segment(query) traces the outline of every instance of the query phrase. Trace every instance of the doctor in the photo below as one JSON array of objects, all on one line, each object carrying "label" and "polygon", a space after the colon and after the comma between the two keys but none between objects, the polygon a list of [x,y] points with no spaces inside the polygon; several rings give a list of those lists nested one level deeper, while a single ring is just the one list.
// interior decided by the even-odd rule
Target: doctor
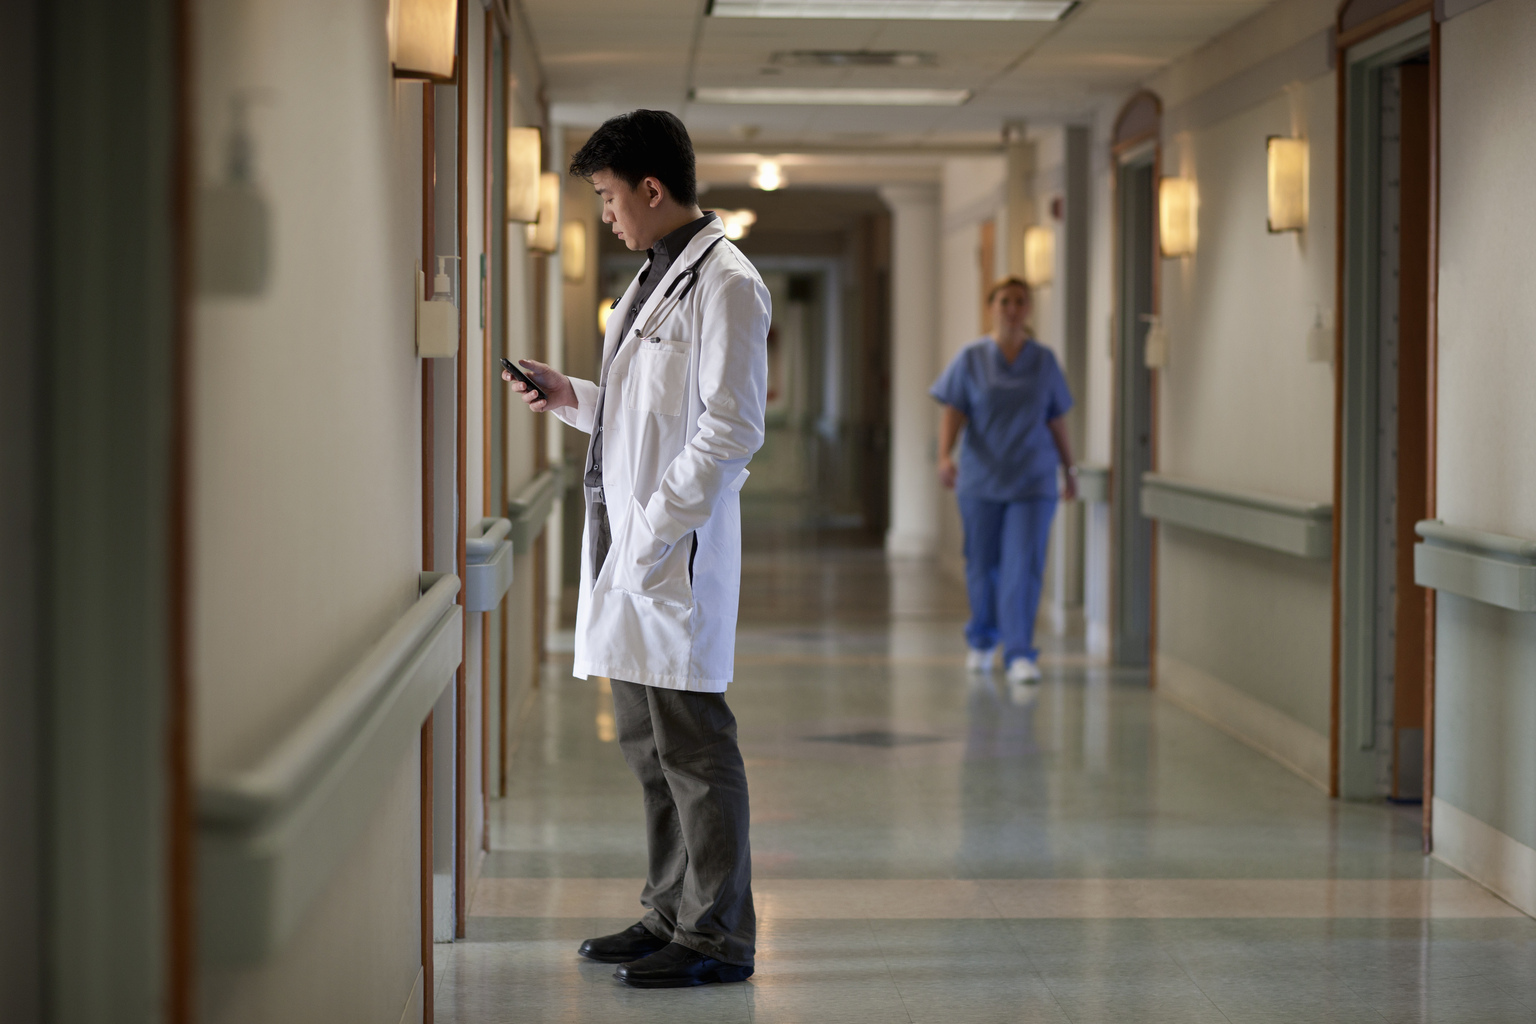
[{"label": "doctor", "polygon": [[723,695],[732,676],[740,577],[740,490],[748,475],[746,465],[763,441],[770,297],[757,272],[725,236],[720,221],[697,206],[694,151],[682,121],[668,112],[637,110],[606,121],[573,158],[569,171],[589,181],[602,201],[603,219],[630,250],[645,250],[650,258],[610,315],[598,382],[570,378],[536,361],[522,363],[546,397],[512,383],[531,410],[552,411],[566,423],[591,434],[585,472],[587,506],[576,629],[574,675],[610,677],[621,753],[643,787],[650,871],[640,897],[646,915],[625,932],[586,940],[577,951],[587,959],[619,964],[614,977],[634,987],[677,987],[744,980],[754,972],[755,920],[751,893],[747,784],[733,716]]}]

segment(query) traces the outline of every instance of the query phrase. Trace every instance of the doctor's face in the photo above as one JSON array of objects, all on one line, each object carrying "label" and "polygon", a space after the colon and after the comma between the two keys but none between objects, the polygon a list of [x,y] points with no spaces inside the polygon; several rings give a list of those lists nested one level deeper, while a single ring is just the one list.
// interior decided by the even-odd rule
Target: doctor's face
[{"label": "doctor's face", "polygon": [[620,177],[605,169],[592,174],[592,184],[602,203],[602,221],[611,225],[614,233],[631,251],[644,251],[652,246],[660,236],[654,227],[660,219],[658,210],[667,195],[656,178],[646,178],[632,188]]}]

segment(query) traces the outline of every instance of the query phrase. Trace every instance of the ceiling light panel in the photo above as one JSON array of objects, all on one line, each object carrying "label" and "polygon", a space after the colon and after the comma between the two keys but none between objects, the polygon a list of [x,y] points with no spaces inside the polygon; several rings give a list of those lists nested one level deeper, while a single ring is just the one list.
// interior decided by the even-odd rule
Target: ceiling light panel
[{"label": "ceiling light panel", "polygon": [[821,19],[853,20],[860,19],[941,21],[1057,21],[1074,6],[1075,0],[712,0],[709,12],[711,16],[725,18]]},{"label": "ceiling light panel", "polygon": [[901,68],[930,67],[937,64],[936,54],[922,51],[862,50],[794,50],[775,52],[770,59],[771,64],[796,67],[844,68],[849,67],[890,67]]},{"label": "ceiling light panel", "polygon": [[970,89],[884,88],[803,88],[781,87],[698,87],[693,94],[693,100],[698,103],[809,106],[956,106],[964,104],[970,97]]}]

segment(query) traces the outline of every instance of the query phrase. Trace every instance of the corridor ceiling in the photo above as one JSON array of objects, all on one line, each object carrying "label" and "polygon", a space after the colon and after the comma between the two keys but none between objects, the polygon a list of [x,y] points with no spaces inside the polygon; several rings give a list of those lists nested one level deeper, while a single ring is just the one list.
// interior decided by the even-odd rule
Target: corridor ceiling
[{"label": "corridor ceiling", "polygon": [[[549,97],[559,122],[594,125],[614,113],[644,105],[679,111],[702,149],[885,148],[996,146],[1004,120],[1053,121],[1076,119],[1264,8],[1271,0],[1082,0],[1061,22],[817,20],[707,17],[707,0],[523,0],[548,80]],[[959,107],[785,106],[690,103],[691,90],[701,87],[964,88],[973,96]],[[852,62],[822,67],[796,55],[808,51],[882,51],[913,55],[885,65]]]}]

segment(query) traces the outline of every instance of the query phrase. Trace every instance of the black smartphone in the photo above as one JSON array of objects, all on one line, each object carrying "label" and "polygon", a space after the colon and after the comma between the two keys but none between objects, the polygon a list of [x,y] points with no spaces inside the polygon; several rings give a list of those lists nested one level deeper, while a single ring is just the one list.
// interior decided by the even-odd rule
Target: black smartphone
[{"label": "black smartphone", "polygon": [[534,381],[511,361],[505,357],[501,357],[500,361],[503,367],[512,375],[514,379],[522,383],[536,395],[536,400],[545,400],[547,397]]}]

